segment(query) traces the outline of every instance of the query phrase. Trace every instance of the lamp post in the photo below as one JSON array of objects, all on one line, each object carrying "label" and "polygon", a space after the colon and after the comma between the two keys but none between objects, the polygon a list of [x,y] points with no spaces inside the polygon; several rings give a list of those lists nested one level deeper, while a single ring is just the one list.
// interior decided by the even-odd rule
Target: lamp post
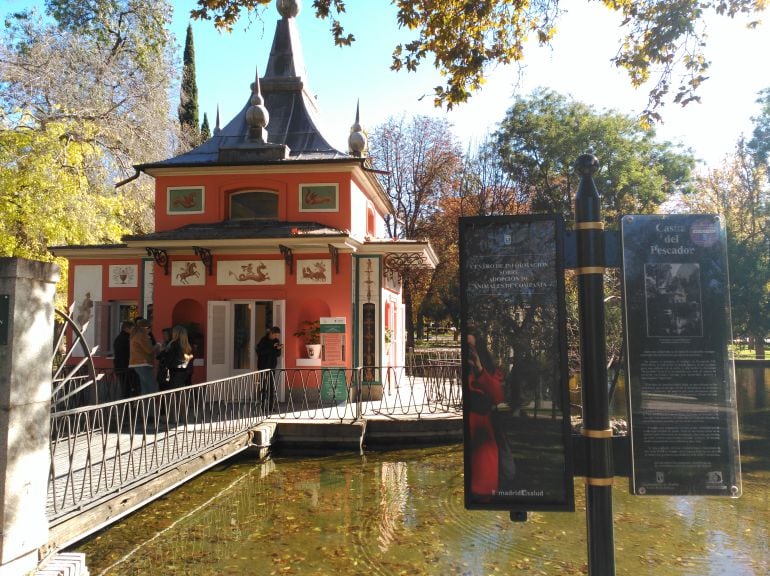
[{"label": "lamp post", "polygon": [[604,225],[601,219],[600,199],[593,178],[598,168],[598,159],[591,154],[583,154],[575,161],[575,171],[581,177],[575,199],[575,230],[577,249],[577,274],[581,352],[581,374],[583,401],[583,434],[586,438],[586,504],[589,576],[615,576],[613,521],[612,517],[612,483],[613,479],[612,446],[612,431],[609,424],[609,395],[607,386],[606,347],[604,329],[604,292],[603,283],[605,268]]}]

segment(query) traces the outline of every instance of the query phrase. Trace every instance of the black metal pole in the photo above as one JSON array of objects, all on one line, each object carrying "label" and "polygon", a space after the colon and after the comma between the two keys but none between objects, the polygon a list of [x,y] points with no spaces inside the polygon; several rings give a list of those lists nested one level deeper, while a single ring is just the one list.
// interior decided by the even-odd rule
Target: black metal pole
[{"label": "black metal pole", "polygon": [[615,576],[612,496],[613,465],[612,460],[612,432],[609,425],[609,400],[606,363],[606,351],[604,325],[604,300],[603,279],[605,268],[604,241],[604,226],[601,218],[600,199],[593,178],[598,168],[598,159],[591,154],[583,154],[575,161],[575,171],[581,177],[575,199],[575,230],[577,249],[577,265],[576,270],[579,294],[579,314],[581,349],[581,369],[583,405],[583,432],[586,448],[586,504],[589,576]]}]

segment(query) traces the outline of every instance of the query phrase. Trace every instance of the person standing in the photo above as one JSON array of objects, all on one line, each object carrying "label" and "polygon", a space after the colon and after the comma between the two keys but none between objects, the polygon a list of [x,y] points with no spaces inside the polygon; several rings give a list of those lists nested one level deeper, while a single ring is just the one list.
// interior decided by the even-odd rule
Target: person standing
[{"label": "person standing", "polygon": [[269,411],[273,401],[277,365],[283,346],[280,341],[280,336],[281,332],[279,327],[273,325],[268,332],[258,343],[256,348],[257,356],[257,366],[258,370],[270,370],[267,385],[264,387],[262,397],[262,404],[266,412]]},{"label": "person standing", "polygon": [[171,340],[167,348],[166,359],[170,373],[170,388],[177,388],[191,384],[192,366],[193,355],[186,328],[180,325],[176,325],[172,330],[171,336]]},{"label": "person standing", "polygon": [[118,395],[120,399],[128,398],[131,394],[129,378],[130,373],[129,369],[130,349],[130,337],[134,324],[131,320],[122,321],[121,330],[113,342],[113,361],[114,371],[118,385]]},{"label": "person standing", "polygon": [[153,367],[155,354],[157,347],[153,345],[150,336],[150,331],[151,327],[149,323],[146,319],[140,318],[136,322],[131,334],[130,343],[130,347],[129,368],[133,369],[139,377],[140,391],[141,395],[151,394],[158,391],[158,385],[153,372]]},{"label": "person standing", "polygon": [[162,391],[170,389],[170,370],[167,355],[168,357],[168,351],[172,338],[172,329],[168,328],[164,328],[162,331],[162,340],[159,344],[159,350],[156,355],[158,362],[157,375],[158,389]]}]

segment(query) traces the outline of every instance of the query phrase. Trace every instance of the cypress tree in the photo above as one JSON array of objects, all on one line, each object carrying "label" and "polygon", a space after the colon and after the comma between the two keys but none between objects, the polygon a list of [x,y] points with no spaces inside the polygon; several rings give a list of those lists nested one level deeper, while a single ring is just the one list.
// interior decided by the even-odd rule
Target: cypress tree
[{"label": "cypress tree", "polygon": [[211,138],[211,132],[208,119],[206,113],[204,112],[203,122],[201,126],[201,144]]},{"label": "cypress tree", "polygon": [[191,145],[197,145],[200,140],[201,134],[198,121],[198,94],[196,78],[193,34],[191,24],[188,24],[183,57],[183,68],[180,92],[180,102],[178,110],[178,116],[183,135]]}]

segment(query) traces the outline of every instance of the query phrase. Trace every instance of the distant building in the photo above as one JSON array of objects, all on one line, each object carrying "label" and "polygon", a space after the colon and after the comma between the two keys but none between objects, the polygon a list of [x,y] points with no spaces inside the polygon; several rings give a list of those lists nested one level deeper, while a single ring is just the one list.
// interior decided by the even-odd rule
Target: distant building
[{"label": "distant building", "polygon": [[92,315],[85,337],[98,346],[97,363],[108,366],[111,347],[122,320],[141,315],[152,319],[154,333],[182,322],[197,332],[195,381],[211,380],[256,369],[255,345],[271,325],[280,326],[285,346],[282,367],[314,366],[323,361],[306,360],[302,341],[292,335],[304,321],[331,318],[344,326],[342,365],[349,367],[404,363],[404,314],[401,293],[401,275],[411,268],[435,268],[437,260],[428,241],[385,239],[384,220],[394,209],[364,155],[366,140],[356,116],[346,153],[335,149],[318,129],[316,104],[308,89],[292,2],[278,2],[280,15],[264,76],[252,83],[249,103],[221,129],[218,116],[212,137],[197,148],[166,160],[135,166],[155,179],[155,231],[149,234],[125,236],[118,245],[51,247],[53,254],[69,259],[69,299],[79,311],[87,298]]}]

